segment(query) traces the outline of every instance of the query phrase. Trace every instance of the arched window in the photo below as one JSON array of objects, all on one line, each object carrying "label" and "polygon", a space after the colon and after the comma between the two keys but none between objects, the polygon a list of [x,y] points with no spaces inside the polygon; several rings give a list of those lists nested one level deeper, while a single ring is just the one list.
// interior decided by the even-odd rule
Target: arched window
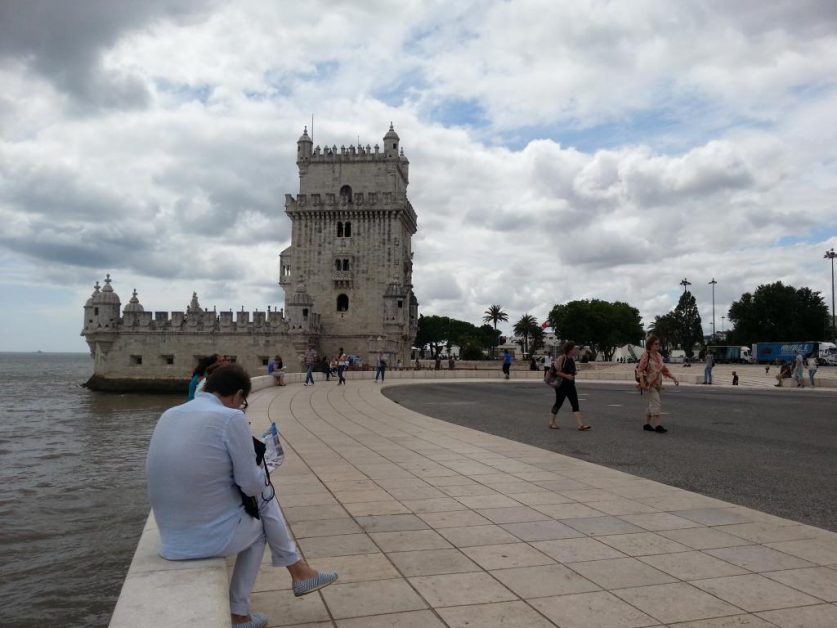
[{"label": "arched window", "polygon": [[344,271],[348,271],[349,269],[349,260],[347,259],[343,259],[342,262],[342,270]]},{"label": "arched window", "polygon": [[336,269],[335,267],[336,271],[340,271],[341,269],[341,261],[341,260],[339,259],[335,260],[336,264],[335,263]]},{"label": "arched window", "polygon": [[340,294],[337,298],[337,312],[344,312],[348,310],[349,306],[349,297],[345,294]]},{"label": "arched window", "polygon": [[347,221],[344,226],[344,237],[351,237],[351,222]]},{"label": "arched window", "polygon": [[344,202],[350,204],[352,203],[352,188],[348,185],[343,185],[340,190],[341,202]]},{"label": "arched window", "polygon": [[337,225],[337,237],[344,237],[344,227],[343,222],[338,222]]}]

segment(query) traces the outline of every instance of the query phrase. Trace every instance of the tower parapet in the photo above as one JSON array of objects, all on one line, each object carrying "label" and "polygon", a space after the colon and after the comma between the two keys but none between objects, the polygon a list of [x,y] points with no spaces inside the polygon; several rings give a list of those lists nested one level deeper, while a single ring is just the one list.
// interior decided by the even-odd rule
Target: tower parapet
[{"label": "tower parapet", "polygon": [[[94,361],[94,377],[87,383],[93,388],[122,390],[179,388],[181,382],[189,377],[198,359],[213,353],[227,355],[254,374],[259,373],[276,353],[285,355],[289,369],[293,370],[297,351],[291,337],[290,326],[283,309],[267,307],[267,311],[218,311],[202,308],[195,292],[185,311],[146,311],[140,302],[136,289],[120,314],[120,299],[113,289],[109,274],[102,287],[96,282],[93,293],[84,306],[84,324],[81,334],[85,337]],[[318,328],[318,317],[312,314],[312,329]]]},{"label": "tower parapet", "polygon": [[198,359],[213,353],[226,354],[256,374],[273,355],[280,354],[289,370],[301,369],[302,354],[312,344],[329,357],[342,350],[371,364],[381,352],[392,362],[408,362],[417,327],[417,300],[413,292],[411,240],[417,229],[417,216],[407,196],[409,163],[392,123],[379,145],[314,146],[306,127],[297,142],[297,161],[300,180],[298,193],[285,195],[285,212],[292,224],[291,244],[278,255],[279,284],[286,293],[284,309],[220,311],[203,308],[195,292],[184,311],[146,311],[135,291],[122,312],[109,275],[102,286],[97,283],[84,308],[83,334],[95,359],[95,377],[131,381],[141,378],[180,382],[189,376]]}]

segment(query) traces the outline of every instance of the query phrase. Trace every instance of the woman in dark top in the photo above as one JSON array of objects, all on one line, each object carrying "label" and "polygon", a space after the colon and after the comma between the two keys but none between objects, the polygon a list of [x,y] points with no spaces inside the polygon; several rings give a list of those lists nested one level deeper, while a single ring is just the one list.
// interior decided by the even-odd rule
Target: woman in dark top
[{"label": "woman in dark top", "polygon": [[576,367],[574,359],[578,353],[574,342],[569,341],[563,345],[563,355],[553,363],[552,369],[559,379],[559,385],[555,388],[556,394],[556,401],[552,408],[552,417],[549,425],[549,429],[558,429],[557,420],[557,415],[565,399],[569,399],[578,430],[583,431],[590,430],[591,426],[584,424],[581,416],[575,384]]}]

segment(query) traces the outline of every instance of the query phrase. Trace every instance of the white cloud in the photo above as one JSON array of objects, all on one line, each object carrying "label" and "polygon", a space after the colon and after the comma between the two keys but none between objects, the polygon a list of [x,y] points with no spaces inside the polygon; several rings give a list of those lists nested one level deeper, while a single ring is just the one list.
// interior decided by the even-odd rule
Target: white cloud
[{"label": "white cloud", "polygon": [[[284,193],[296,193],[295,140],[314,112],[316,144],[378,143],[392,120],[411,161],[410,198],[419,216],[413,277],[424,314],[443,314],[479,323],[486,307],[499,302],[514,320],[527,311],[542,320],[553,304],[577,298],[623,299],[639,308],[647,322],[675,305],[684,275],[692,281],[707,331],[711,314],[710,277],[716,277],[716,319],[743,292],[778,279],[831,294],[822,250],[837,245],[834,164],[837,160],[837,12],[819,2],[703,2],[686,5],[650,0],[633,3],[569,2],[404,2],[396,12],[384,0],[352,3],[200,3],[159,1],[133,6],[78,2],[73,10],[86,19],[71,21],[64,10],[44,11],[42,2],[4,4],[0,16],[0,261],[0,282],[11,289],[60,291],[65,298],[55,311],[74,321],[94,282],[110,271],[124,302],[135,286],[146,309],[182,309],[196,289],[206,306],[255,309],[282,303],[276,280],[278,253],[289,241],[290,225],[284,214]],[[36,348],[31,332],[0,346],[4,348]],[[55,335],[53,347],[82,349],[81,339]]]}]

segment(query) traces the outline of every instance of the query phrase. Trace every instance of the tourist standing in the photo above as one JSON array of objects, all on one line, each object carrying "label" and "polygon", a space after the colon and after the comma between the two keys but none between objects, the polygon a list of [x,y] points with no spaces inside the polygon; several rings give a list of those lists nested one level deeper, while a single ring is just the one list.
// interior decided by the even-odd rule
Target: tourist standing
[{"label": "tourist standing", "polygon": [[382,383],[385,379],[385,372],[387,367],[387,363],[383,354],[379,354],[377,364],[376,374],[375,378],[375,382],[378,382],[379,376]]},{"label": "tourist standing", "polygon": [[512,362],[512,357],[508,350],[506,349],[503,354],[503,359],[502,370],[505,378],[507,381],[510,377],[510,369]]},{"label": "tourist standing", "polygon": [[804,369],[803,358],[801,352],[797,352],[795,357],[793,374],[793,378],[796,383],[797,387],[804,387]]},{"label": "tourist standing", "polygon": [[338,356],[337,365],[338,385],[345,385],[346,381],[344,374],[346,369],[348,365],[348,358],[344,351],[342,347],[340,347]]},{"label": "tourist standing", "polygon": [[662,388],[664,376],[674,381],[675,385],[679,385],[679,381],[671,373],[665,365],[659,352],[661,344],[658,338],[652,335],[647,339],[646,350],[643,354],[636,370],[639,376],[639,385],[641,389],[648,391],[648,402],[645,423],[643,429],[647,431],[655,431],[659,433],[666,433],[667,429],[660,424],[661,410],[661,403],[660,392]]},{"label": "tourist standing", "polygon": [[545,376],[551,369],[553,362],[552,353],[548,353],[544,357],[543,368]]},{"label": "tourist standing", "polygon": [[437,351],[435,358],[435,370],[440,370],[441,368],[441,356],[439,352]]},{"label": "tourist standing", "polygon": [[314,386],[313,370],[317,363],[317,353],[312,344],[310,345],[304,356],[304,364],[306,368],[306,376],[304,384],[306,386]]},{"label": "tourist standing", "polygon": [[809,376],[810,384],[813,388],[815,385],[815,381],[814,379],[818,369],[818,365],[817,358],[811,353],[806,360],[806,367],[808,371]]},{"label": "tourist standing", "polygon": [[557,415],[565,399],[569,399],[578,430],[583,431],[590,430],[591,426],[584,424],[580,411],[575,381],[577,370],[575,362],[578,352],[574,342],[568,340],[563,347],[563,354],[551,367],[559,379],[559,384],[555,387],[556,399],[551,411],[552,415],[549,425],[549,429],[559,429],[557,422]]},{"label": "tourist standing", "polygon": [[[167,410],[160,418],[151,438],[146,463],[148,494],[160,536],[160,555],[167,560],[187,560],[237,556],[229,583],[229,600],[232,625],[262,628],[267,624],[267,617],[250,611],[250,595],[262,564],[265,543],[270,546],[273,567],[286,567],[291,575],[294,595],[302,596],[327,586],[338,578],[335,572],[317,572],[300,558],[270,484],[263,470],[257,465],[253,447],[253,438],[243,409],[251,387],[250,377],[241,366],[233,364],[217,368],[206,384],[205,393],[186,403]],[[242,495],[256,499],[259,519],[245,512]],[[189,455],[184,455],[184,446],[188,446]]]},{"label": "tourist standing", "polygon": [[707,351],[705,357],[704,380],[704,384],[712,385],[712,370],[714,366],[714,355],[712,351]]}]

